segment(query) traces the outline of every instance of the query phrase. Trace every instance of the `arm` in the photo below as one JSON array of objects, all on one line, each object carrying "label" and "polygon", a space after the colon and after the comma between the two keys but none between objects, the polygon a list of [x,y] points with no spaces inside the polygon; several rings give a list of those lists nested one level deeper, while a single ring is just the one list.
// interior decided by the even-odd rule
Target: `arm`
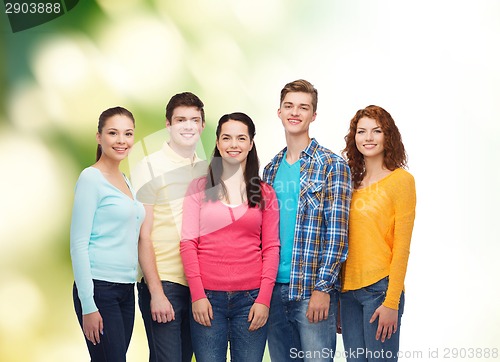
[{"label": "arm", "polygon": [[262,211],[261,243],[262,247],[262,272],[259,295],[255,301],[269,307],[272,293],[276,278],[278,269],[280,244],[279,237],[279,207],[275,192],[269,185],[264,184],[263,188],[263,198],[265,202],[265,207]]},{"label": "arm", "polygon": [[146,282],[151,296],[151,303],[150,303],[152,319],[157,322],[162,323],[170,322],[175,319],[175,312],[170,302],[164,293],[162,284],[157,270],[156,259],[153,244],[151,238],[151,234],[154,218],[153,205],[144,205],[146,213],[145,219],[141,228],[138,245],[139,261]]},{"label": "arm", "polygon": [[103,325],[102,318],[95,303],[93,296],[94,289],[90,264],[89,248],[95,213],[99,204],[99,192],[97,182],[89,172],[83,172],[80,176],[76,185],[70,232],[70,251],[75,281],[78,291],[78,296],[82,305],[83,321],[82,327],[84,334],[88,340],[95,344],[100,342],[100,336],[103,332]]},{"label": "arm", "polygon": [[415,216],[416,198],[415,185],[413,177],[406,173],[403,180],[398,179],[398,183],[394,185],[393,195],[395,215],[394,234],[393,248],[392,250],[393,254],[389,272],[389,284],[385,300],[381,306],[375,311],[370,320],[372,324],[378,317],[378,327],[376,335],[377,340],[380,338],[383,343],[386,338],[391,338],[392,333],[396,331],[398,327],[398,312],[400,296],[403,289],[409,255],[411,238]]},{"label": "arm", "polygon": [[416,195],[414,177],[405,172],[404,178],[398,180],[394,190],[393,198],[395,214],[394,229],[394,238],[392,252],[392,259],[389,272],[389,284],[387,294],[383,304],[388,307],[397,310],[401,293],[404,288],[404,281],[406,273],[410,250],[410,245],[414,222],[416,203]]},{"label": "arm", "polygon": [[277,199],[274,191],[268,184],[263,184],[262,189],[263,199],[265,202],[265,208],[262,212],[262,231],[261,235],[262,247],[262,256],[263,260],[261,281],[259,294],[255,302],[250,311],[248,319],[251,323],[249,330],[255,330],[265,325],[268,318],[271,297],[277,274],[279,261],[279,209]]},{"label": "arm", "polygon": [[195,321],[205,326],[210,326],[213,318],[213,314],[211,305],[206,296],[201,277],[198,256],[198,246],[200,234],[200,209],[202,202],[203,192],[201,186],[198,189],[199,179],[193,181],[188,188],[183,204],[183,216],[180,247],[180,251],[185,273],[187,278],[191,294],[192,304],[192,312]]},{"label": "arm", "polygon": [[334,289],[339,277],[341,265],[347,258],[347,236],[349,211],[351,196],[351,181],[350,168],[343,162],[337,161],[327,170],[324,188],[323,220],[325,224],[326,235],[322,236],[323,248],[321,254],[321,259],[315,287],[311,297],[308,310],[306,314],[310,322],[316,322],[327,319],[328,315],[330,300],[329,292]]}]

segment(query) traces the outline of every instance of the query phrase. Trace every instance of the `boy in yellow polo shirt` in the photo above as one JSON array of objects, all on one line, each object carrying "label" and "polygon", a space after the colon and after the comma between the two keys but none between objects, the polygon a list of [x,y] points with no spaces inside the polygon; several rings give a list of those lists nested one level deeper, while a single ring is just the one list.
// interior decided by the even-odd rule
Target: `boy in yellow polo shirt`
[{"label": "boy in yellow polo shirt", "polygon": [[139,237],[139,258],[142,269],[143,277],[137,284],[139,299],[139,305],[143,318],[150,351],[150,362],[181,361],[192,361],[192,351],[189,324],[191,299],[180,256],[179,246],[183,199],[191,180],[206,175],[207,163],[198,158],[195,152],[202,131],[205,125],[204,104],[197,96],[189,92],[173,95],[166,107],[166,126],[170,136],[169,141],[164,143],[162,149],[145,157],[132,172],[132,180],[137,190],[137,198],[145,205],[146,217]]}]

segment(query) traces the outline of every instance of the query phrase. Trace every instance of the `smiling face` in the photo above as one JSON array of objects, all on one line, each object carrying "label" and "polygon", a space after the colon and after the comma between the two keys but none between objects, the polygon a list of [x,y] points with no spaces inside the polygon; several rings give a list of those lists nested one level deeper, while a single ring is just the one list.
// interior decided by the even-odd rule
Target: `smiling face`
[{"label": "smiling face", "polygon": [[106,120],[101,132],[96,134],[97,143],[101,145],[102,153],[101,157],[105,157],[119,162],[127,156],[134,143],[134,122],[128,117],[121,114],[117,114],[110,117]]},{"label": "smiling face", "polygon": [[357,124],[355,139],[356,146],[359,152],[366,158],[381,158],[383,161],[384,153],[384,134],[381,127],[374,119],[366,117],[362,117]]},{"label": "smiling face", "polygon": [[246,165],[247,156],[253,146],[253,142],[250,138],[247,125],[239,121],[230,119],[223,124],[222,123],[220,134],[216,142],[216,146],[219,151],[224,162],[226,162],[231,165],[235,165],[240,164],[243,169]]},{"label": "smiling face", "polygon": [[304,92],[288,92],[282,102],[278,111],[278,115],[281,120],[286,132],[292,135],[299,135],[308,132],[310,123],[311,123],[316,119],[316,114],[313,110],[312,99],[312,95]]},{"label": "smiling face", "polygon": [[202,121],[202,117],[201,112],[198,108],[194,107],[179,106],[174,109],[170,122],[167,120],[166,126],[170,134],[169,146],[175,151],[179,153],[185,153],[185,151],[194,151],[196,145],[200,138],[201,133],[205,125]]}]

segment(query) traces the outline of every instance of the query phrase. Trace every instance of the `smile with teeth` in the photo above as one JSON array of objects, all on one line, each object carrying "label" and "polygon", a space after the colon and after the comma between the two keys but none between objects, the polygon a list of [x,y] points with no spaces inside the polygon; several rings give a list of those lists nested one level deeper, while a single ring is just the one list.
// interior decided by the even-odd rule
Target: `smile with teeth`
[{"label": "smile with teeth", "polygon": [[227,152],[228,154],[229,155],[234,157],[237,156],[242,152],[238,151],[229,151]]},{"label": "smile with teeth", "polygon": [[362,146],[366,148],[368,149],[371,149],[376,147],[378,145],[376,144],[366,144]]},{"label": "smile with teeth", "polygon": [[298,124],[302,122],[298,119],[289,119],[289,121],[288,119],[289,123],[294,124]]},{"label": "smile with teeth", "polygon": [[113,147],[114,150],[118,152],[124,152],[129,148],[119,147]]}]

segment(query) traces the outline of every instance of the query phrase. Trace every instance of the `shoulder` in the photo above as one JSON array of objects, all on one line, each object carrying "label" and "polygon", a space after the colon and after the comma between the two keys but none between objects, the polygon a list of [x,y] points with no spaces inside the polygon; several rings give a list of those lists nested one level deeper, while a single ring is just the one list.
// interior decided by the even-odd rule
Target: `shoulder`
[{"label": "shoulder", "polygon": [[286,152],[286,147],[283,149],[274,156],[269,163],[265,166],[265,170],[266,170],[279,163],[283,157],[285,152]]},{"label": "shoulder", "polygon": [[141,160],[140,164],[147,167],[151,167],[154,169],[161,169],[167,167],[171,162],[171,161],[167,154],[161,150],[153,152],[152,153],[146,156]]},{"label": "shoulder", "polygon": [[409,184],[414,184],[415,182],[414,176],[409,172],[406,170],[401,168],[397,168],[393,173],[393,178],[399,183],[404,182],[402,183]]},{"label": "shoulder", "polygon": [[100,180],[101,176],[100,171],[96,168],[91,166],[86,168],[80,173],[77,183],[80,184],[89,182],[94,183]]},{"label": "shoulder", "polygon": [[189,189],[196,192],[201,191],[205,189],[206,182],[206,176],[201,176],[203,177],[199,177],[192,180],[189,185]]},{"label": "shoulder", "polygon": [[413,175],[406,170],[401,168],[396,168],[385,180],[384,184],[387,185],[388,190],[392,190],[394,196],[399,198],[411,197],[413,198],[416,193],[415,182]]},{"label": "shoulder", "polygon": [[82,195],[86,195],[83,197],[87,197],[92,194],[100,194],[99,190],[103,189],[105,183],[105,179],[97,168],[93,167],[87,167],[81,172],[75,186],[74,192]]},{"label": "shoulder", "polygon": [[339,169],[348,168],[346,160],[339,155],[327,148],[318,144],[314,151],[313,156],[313,160],[318,163],[332,168]]},{"label": "shoulder", "polygon": [[275,197],[275,192],[272,186],[267,183],[263,181],[261,181],[261,187],[262,193],[264,197]]}]

